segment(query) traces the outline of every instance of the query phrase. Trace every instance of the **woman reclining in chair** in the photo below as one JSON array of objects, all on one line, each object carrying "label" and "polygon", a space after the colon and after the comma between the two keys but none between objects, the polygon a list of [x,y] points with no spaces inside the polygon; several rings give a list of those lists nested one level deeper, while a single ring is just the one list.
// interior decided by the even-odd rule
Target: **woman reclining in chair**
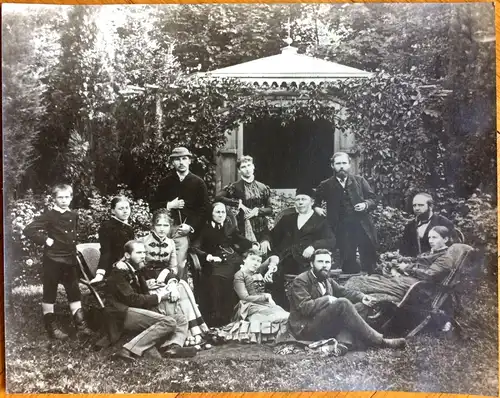
[{"label": "woman reclining in chair", "polygon": [[380,301],[390,301],[398,303],[402,300],[409,288],[414,284],[420,281],[426,281],[438,284],[446,278],[454,267],[455,263],[454,259],[448,250],[448,243],[450,239],[450,232],[448,228],[441,226],[436,226],[429,231],[429,243],[431,248],[430,252],[423,253],[409,262],[403,262],[394,266],[389,271],[391,275],[374,275],[353,277],[346,282],[345,288],[358,290],[366,294],[369,294]]}]

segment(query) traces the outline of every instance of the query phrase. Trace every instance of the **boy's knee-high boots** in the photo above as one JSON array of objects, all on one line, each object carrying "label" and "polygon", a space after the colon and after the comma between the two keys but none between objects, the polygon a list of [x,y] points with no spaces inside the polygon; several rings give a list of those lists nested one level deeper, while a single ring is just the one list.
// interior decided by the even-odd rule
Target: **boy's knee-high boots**
[{"label": "boy's knee-high boots", "polygon": [[54,313],[47,313],[43,315],[43,316],[45,328],[49,336],[50,337],[54,339],[60,340],[64,340],[68,338],[69,336],[56,326],[56,317]]},{"label": "boy's knee-high boots", "polygon": [[84,309],[80,308],[74,313],[73,317],[77,332],[88,336],[93,335],[93,331],[89,328],[87,323],[85,320],[83,310]]}]

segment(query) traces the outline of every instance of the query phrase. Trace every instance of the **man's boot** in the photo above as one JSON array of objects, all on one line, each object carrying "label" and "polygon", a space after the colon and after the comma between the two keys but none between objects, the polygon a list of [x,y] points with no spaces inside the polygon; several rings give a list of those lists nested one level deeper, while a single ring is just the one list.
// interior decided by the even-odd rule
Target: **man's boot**
[{"label": "man's boot", "polygon": [[81,335],[89,336],[93,335],[93,331],[89,328],[86,321],[85,320],[83,310],[82,308],[79,308],[75,313],[73,316],[74,322],[78,333],[83,334]]},{"label": "man's boot", "polygon": [[162,348],[161,351],[162,356],[169,358],[187,358],[196,356],[198,350],[194,347],[182,347],[177,344],[172,344]]},{"label": "man's boot", "polygon": [[56,318],[54,313],[48,313],[43,315],[44,322],[45,328],[50,338],[51,338],[59,340],[65,340],[69,338],[69,336],[56,326]]}]

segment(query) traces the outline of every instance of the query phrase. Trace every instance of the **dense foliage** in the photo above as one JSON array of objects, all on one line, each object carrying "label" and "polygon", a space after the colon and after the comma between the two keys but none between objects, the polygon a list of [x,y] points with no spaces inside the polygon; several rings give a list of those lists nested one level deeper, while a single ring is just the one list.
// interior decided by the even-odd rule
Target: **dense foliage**
[{"label": "dense foliage", "polygon": [[[74,207],[81,209],[83,220],[91,213],[99,222],[98,198],[107,198],[125,184],[135,197],[147,201],[168,168],[168,154],[175,145],[185,145],[195,153],[193,171],[202,176],[214,194],[216,154],[226,140],[225,133],[239,122],[251,122],[268,117],[278,118],[284,126],[302,118],[322,119],[355,134],[358,154],[362,156],[362,170],[380,197],[382,206],[375,215],[385,250],[392,247],[406,215],[402,212],[415,191],[447,192],[437,199],[467,225],[490,231],[495,208],[485,209],[467,201],[477,189],[492,196],[481,195],[481,203],[495,203],[495,129],[494,28],[491,4],[257,4],[219,4],[209,5],[116,7],[113,11],[84,6],[60,8],[24,8],[22,13],[6,8],[3,21],[3,100],[6,193],[8,200],[20,199],[25,206],[34,205],[24,196],[29,189],[41,195],[56,181],[70,181],[75,187]],[[374,72],[373,79],[336,81],[316,87],[289,87],[290,100],[275,102],[263,90],[231,80],[213,81],[194,74],[278,53],[289,30],[300,52]],[[494,245],[493,236],[475,237],[481,245]],[[471,210],[462,214],[452,208],[464,202]],[[345,111],[338,113],[338,104],[342,104]]]}]

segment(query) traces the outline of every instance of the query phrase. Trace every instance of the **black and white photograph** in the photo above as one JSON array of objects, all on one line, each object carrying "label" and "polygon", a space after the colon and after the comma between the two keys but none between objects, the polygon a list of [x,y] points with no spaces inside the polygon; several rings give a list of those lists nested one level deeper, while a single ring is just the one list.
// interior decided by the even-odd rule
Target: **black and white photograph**
[{"label": "black and white photograph", "polygon": [[4,270],[6,389],[8,393],[108,393],[366,391],[433,392],[498,396],[498,302],[495,17],[494,3],[355,3],[216,4],[78,5],[2,4],[2,85]]}]

